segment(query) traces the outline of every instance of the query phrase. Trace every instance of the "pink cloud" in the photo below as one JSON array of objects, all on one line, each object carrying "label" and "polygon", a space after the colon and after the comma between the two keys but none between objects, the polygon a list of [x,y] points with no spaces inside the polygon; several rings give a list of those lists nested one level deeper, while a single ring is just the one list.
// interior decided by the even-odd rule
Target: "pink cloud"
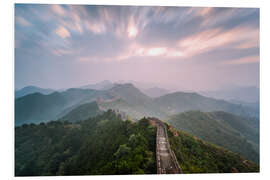
[{"label": "pink cloud", "polygon": [[134,19],[133,17],[132,17],[129,22],[127,29],[128,37],[132,38],[136,37],[138,33],[138,29],[135,24]]},{"label": "pink cloud", "polygon": [[21,25],[22,26],[31,26],[32,24],[22,17],[20,16],[16,16],[16,17],[15,21]]},{"label": "pink cloud", "polygon": [[57,30],[56,31],[56,32],[59,36],[63,38],[67,38],[70,37],[70,33],[69,32],[65,27],[61,26],[59,26]]},{"label": "pink cloud", "polygon": [[202,8],[200,12],[200,14],[201,16],[205,16],[209,14],[213,9],[212,7],[205,7],[207,8]]},{"label": "pink cloud", "polygon": [[69,13],[69,18],[67,19],[59,18],[59,21],[61,25],[66,27],[71,30],[74,31],[82,33],[83,32],[82,21],[80,18],[80,16],[76,13],[72,11],[70,12]]},{"label": "pink cloud", "polygon": [[165,47],[145,47],[139,44],[135,43],[130,43],[132,44],[128,45],[124,51],[120,53],[116,53],[115,55],[106,56],[100,55],[102,56],[96,56],[92,55],[79,57],[76,59],[80,62],[107,62],[126,61],[134,57],[138,58],[142,57],[161,58],[171,58],[182,57],[183,53],[177,49],[173,49]]},{"label": "pink cloud", "polygon": [[147,50],[145,54],[145,55],[150,56],[159,56],[163,55],[168,51],[167,48],[163,47],[156,47],[152,48],[147,49]]},{"label": "pink cloud", "polygon": [[185,38],[185,39],[179,41],[178,46],[187,56],[192,56],[205,52],[211,51],[217,48],[219,48],[226,45],[233,44],[233,43],[238,45],[237,46],[233,45],[231,46],[235,48],[239,47],[242,48],[249,47],[248,43],[252,42],[253,46],[258,46],[259,36],[259,30],[257,29],[253,29],[246,27],[238,27],[224,32],[219,28],[211,29],[203,31]]},{"label": "pink cloud", "polygon": [[196,7],[192,7],[194,8],[191,8],[188,10],[188,14],[191,15],[199,16],[207,18],[205,17],[209,17],[210,14],[213,9],[213,7],[204,7],[200,8]]},{"label": "pink cloud", "polygon": [[55,4],[51,6],[52,9],[54,13],[55,13],[62,16],[66,14],[65,11],[60,5]]},{"label": "pink cloud", "polygon": [[246,41],[241,43],[237,45],[235,45],[235,48],[240,49],[246,49],[250,48],[259,47],[259,40],[255,40],[253,41]]},{"label": "pink cloud", "polygon": [[251,56],[249,57],[239,58],[237,59],[229,60],[223,63],[223,64],[228,65],[233,65],[248,64],[255,63],[259,63],[260,59],[259,56]]},{"label": "pink cloud", "polygon": [[106,32],[106,28],[105,24],[101,23],[93,23],[86,21],[85,20],[85,25],[87,29],[96,34],[102,34]]},{"label": "pink cloud", "polygon": [[60,56],[72,54],[74,53],[74,51],[61,49],[53,49],[51,52],[55,55]]}]

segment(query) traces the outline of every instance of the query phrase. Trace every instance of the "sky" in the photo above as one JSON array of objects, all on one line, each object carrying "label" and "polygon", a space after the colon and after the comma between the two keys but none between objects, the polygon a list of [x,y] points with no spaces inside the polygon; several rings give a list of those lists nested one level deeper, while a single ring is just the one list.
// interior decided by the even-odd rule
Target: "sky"
[{"label": "sky", "polygon": [[107,80],[114,82],[122,82],[135,81],[145,83],[153,83],[164,88],[170,89],[204,91],[239,86],[259,86],[259,63],[260,59],[259,36],[259,8],[215,8],[147,6],[104,6],[82,5],[51,5],[29,4],[16,4],[14,20],[15,34],[15,89],[22,88],[29,85],[57,89],[75,87]]}]

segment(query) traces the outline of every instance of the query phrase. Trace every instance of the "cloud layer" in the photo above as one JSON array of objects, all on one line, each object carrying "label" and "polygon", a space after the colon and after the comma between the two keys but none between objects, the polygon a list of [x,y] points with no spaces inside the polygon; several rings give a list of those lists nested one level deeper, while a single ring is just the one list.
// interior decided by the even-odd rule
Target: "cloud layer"
[{"label": "cloud layer", "polygon": [[[60,60],[62,67],[59,73],[65,74],[61,79],[69,72],[82,72],[83,76],[92,74],[84,71],[85,65],[92,69],[94,65],[104,72],[109,64],[117,69],[111,70],[115,74],[112,78],[109,73],[90,78],[90,81],[96,81],[107,78],[119,79],[124,76],[117,72],[118,66],[126,65],[130,72],[134,72],[134,64],[138,66],[166,67],[163,71],[174,71],[172,66],[184,67],[194,69],[194,66],[199,66],[201,70],[208,68],[212,75],[216,67],[224,66],[230,71],[231,66],[245,66],[252,69],[258,68],[252,80],[252,84],[258,84],[259,42],[259,9],[249,8],[199,8],[177,7],[147,7],[125,6],[90,6],[68,5],[31,5],[15,4],[15,78],[19,86],[31,83],[42,83],[25,75],[26,65],[35,66],[40,65],[46,61],[45,70],[39,71],[37,77],[46,76],[51,66],[58,67]],[[157,72],[152,72],[157,76],[147,79],[149,82],[153,81],[165,84],[174,84],[173,76],[175,80],[178,76],[189,75],[181,70],[174,72],[170,80],[166,80],[166,73]],[[223,82],[229,84],[244,84],[249,80],[244,78],[242,82]],[[87,81],[82,78],[78,80],[72,80],[74,85]],[[141,80],[139,75],[134,75],[125,78]],[[215,86],[215,82],[210,82],[213,84],[205,83],[210,87]],[[49,86],[57,85],[45,78],[47,83],[53,83]],[[16,74],[26,76],[27,78],[19,78]],[[69,86],[64,82],[61,86]],[[194,89],[204,88],[199,86]],[[196,78],[201,76],[197,73]],[[187,88],[191,88],[188,84]],[[71,68],[81,69],[76,70]]]}]

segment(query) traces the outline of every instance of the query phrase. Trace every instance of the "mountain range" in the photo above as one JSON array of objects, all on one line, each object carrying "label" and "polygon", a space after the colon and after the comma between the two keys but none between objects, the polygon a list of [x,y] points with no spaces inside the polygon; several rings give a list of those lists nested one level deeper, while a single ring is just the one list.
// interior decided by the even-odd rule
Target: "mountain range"
[{"label": "mountain range", "polygon": [[83,89],[91,89],[100,90],[104,90],[112,88],[114,85],[113,83],[107,80],[104,80],[104,81],[92,84],[90,84],[78,87],[76,88]]},{"label": "mountain range", "polygon": [[219,99],[223,99],[229,101],[240,101],[248,103],[260,102],[260,91],[258,87],[252,86],[248,86],[246,87],[236,87],[227,89],[211,91],[206,91],[198,92],[201,94],[205,96],[214,98]]},{"label": "mountain range", "polygon": [[[26,175],[34,171],[44,175],[74,174],[77,169],[80,174],[94,174],[103,173],[108,174],[143,173],[152,173],[156,171],[154,163],[155,159],[153,145],[147,146],[153,142],[153,129],[146,121],[146,117],[155,117],[167,122],[168,134],[172,148],[175,152],[176,157],[186,173],[201,172],[257,172],[259,160],[259,112],[258,103],[248,103],[240,101],[228,101],[206,97],[194,92],[176,92],[154,97],[148,95],[130,83],[121,84],[117,83],[110,86],[94,86],[102,89],[73,88],[58,92],[53,92],[49,94],[43,94],[39,92],[31,93],[15,99],[16,158],[19,158],[16,168],[17,175]],[[139,153],[146,153],[148,158],[144,160],[140,158],[136,160],[142,164],[135,164],[130,163],[140,156],[136,153],[131,151],[130,139],[134,138],[131,132],[138,132],[137,136],[144,139]],[[105,160],[97,153],[93,156],[86,153],[95,151],[90,143],[94,143],[100,153],[106,155],[110,160]],[[89,161],[97,158],[103,164],[96,163],[85,165],[81,164],[85,156]],[[113,163],[124,163],[120,172]],[[105,152],[102,142],[107,142],[106,148],[113,146],[111,150]],[[119,138],[122,142],[110,143],[111,138]],[[121,158],[125,152],[131,152],[126,158]],[[29,148],[36,148],[34,153],[29,152]],[[36,168],[39,170],[33,170],[29,166]],[[103,85],[111,83],[104,81]],[[48,166],[41,167],[47,162]],[[81,138],[90,140],[81,141]],[[143,131],[139,132],[139,126]],[[46,148],[48,152],[41,150]],[[32,155],[32,159],[26,159]],[[75,167],[81,167],[80,171]],[[124,171],[128,167],[132,169]],[[48,162],[44,160],[49,157]]]},{"label": "mountain range", "polygon": [[63,116],[76,107],[82,104],[92,102],[98,98],[102,98],[104,99],[109,98],[113,98],[103,91],[92,90],[88,89],[69,89],[63,92],[56,92],[46,95],[39,93],[30,94],[23,97],[17,98],[15,100],[15,125],[20,125],[24,123],[33,123],[46,122],[50,120],[55,120]]},{"label": "mountain range", "polygon": [[113,109],[117,109],[126,113],[135,119],[139,119],[145,116],[154,116],[163,119],[165,119],[172,115],[182,112],[192,110],[198,110],[207,112],[210,111],[223,111],[232,113],[237,115],[258,117],[258,112],[250,107],[232,103],[222,100],[218,100],[202,96],[196,93],[191,93],[177,92],[164,95],[156,98],[152,98],[146,95],[134,86],[131,84],[115,84],[112,88],[105,90],[84,89],[72,88],[62,92],[56,92],[46,95],[39,93],[31,94],[15,99],[15,124],[17,125],[34,122],[38,123],[42,121],[56,120],[56,119],[60,118],[76,107],[82,104],[96,101],[103,110]]},{"label": "mountain range", "polygon": [[154,88],[145,89],[141,89],[142,92],[148,96],[154,98],[162,96],[168,94],[170,91],[169,90],[157,87],[152,87]]}]

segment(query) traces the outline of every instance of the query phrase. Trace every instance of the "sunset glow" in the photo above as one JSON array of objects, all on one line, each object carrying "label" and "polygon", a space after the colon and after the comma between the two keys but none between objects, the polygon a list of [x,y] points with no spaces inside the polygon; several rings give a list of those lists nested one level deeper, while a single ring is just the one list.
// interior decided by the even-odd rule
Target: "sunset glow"
[{"label": "sunset glow", "polygon": [[[15,76],[16,86],[21,87],[31,84],[40,85],[42,80],[42,86],[58,88],[67,87],[99,81],[106,80],[116,81],[121,80],[131,80],[151,82],[158,82],[162,84],[174,84],[176,88],[197,89],[210,89],[235,85],[259,85],[259,9],[253,8],[217,8],[207,7],[203,8],[173,7],[99,6],[59,5],[30,5],[16,4],[15,9]],[[203,83],[199,80],[204,76]],[[212,77],[222,77],[217,80]],[[50,80],[56,78],[57,82]],[[221,71],[216,71],[218,67]],[[176,81],[175,77],[180,77]],[[235,75],[238,79],[233,78]]]}]

